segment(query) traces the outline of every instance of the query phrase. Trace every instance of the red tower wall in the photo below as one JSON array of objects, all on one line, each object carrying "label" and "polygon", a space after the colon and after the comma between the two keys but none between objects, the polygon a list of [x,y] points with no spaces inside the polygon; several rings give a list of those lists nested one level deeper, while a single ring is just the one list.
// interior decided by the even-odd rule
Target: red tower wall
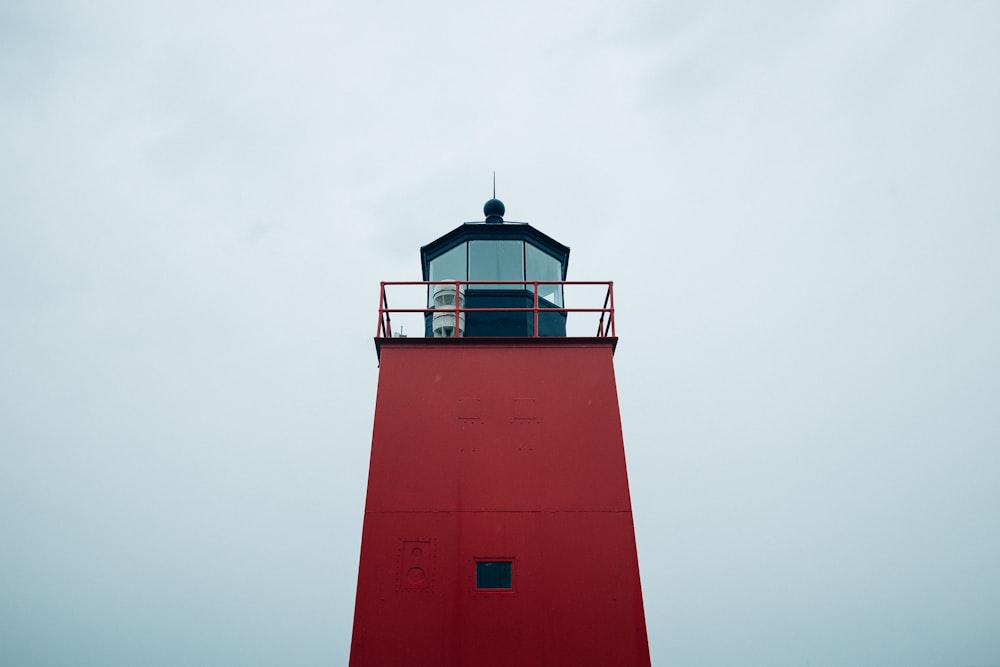
[{"label": "red tower wall", "polygon": [[[610,339],[520,339],[507,342],[389,339],[383,340],[350,665],[354,667],[412,665],[432,667],[613,666],[650,665]],[[476,590],[476,559],[512,561],[511,590]]]}]

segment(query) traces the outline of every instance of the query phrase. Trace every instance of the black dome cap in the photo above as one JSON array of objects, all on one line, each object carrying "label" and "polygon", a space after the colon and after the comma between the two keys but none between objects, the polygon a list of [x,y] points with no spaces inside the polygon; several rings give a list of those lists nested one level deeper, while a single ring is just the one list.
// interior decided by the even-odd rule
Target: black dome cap
[{"label": "black dome cap", "polygon": [[491,223],[503,223],[502,219],[505,212],[505,205],[498,199],[494,198],[486,202],[483,208],[484,213],[486,217],[486,222]]}]

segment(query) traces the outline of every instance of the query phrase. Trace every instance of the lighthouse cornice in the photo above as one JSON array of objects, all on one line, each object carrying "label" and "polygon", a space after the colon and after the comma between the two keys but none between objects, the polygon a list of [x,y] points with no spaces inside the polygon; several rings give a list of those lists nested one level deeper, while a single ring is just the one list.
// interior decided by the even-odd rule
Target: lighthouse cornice
[{"label": "lighthouse cornice", "polygon": [[383,348],[391,347],[408,348],[433,347],[460,345],[460,346],[481,348],[485,347],[508,348],[515,346],[523,348],[532,347],[588,348],[602,347],[609,348],[613,355],[618,343],[618,336],[608,336],[582,337],[577,336],[555,337],[514,337],[510,336],[438,338],[426,337],[382,337],[376,336],[374,340],[377,354],[380,359]]}]

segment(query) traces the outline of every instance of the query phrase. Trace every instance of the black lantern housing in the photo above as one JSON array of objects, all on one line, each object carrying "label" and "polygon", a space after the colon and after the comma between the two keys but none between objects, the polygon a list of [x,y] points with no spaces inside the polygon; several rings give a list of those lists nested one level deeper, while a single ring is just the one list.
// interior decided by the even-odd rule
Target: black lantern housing
[{"label": "black lantern housing", "polygon": [[[538,303],[540,310],[562,309],[564,301],[562,285],[548,283],[565,280],[570,249],[526,223],[503,222],[504,205],[494,198],[484,205],[485,222],[468,222],[421,248],[423,280],[446,285],[450,281],[522,281],[518,283],[470,284],[463,291],[465,309],[534,308],[534,281],[543,281],[538,287]],[[530,311],[468,311],[464,317],[463,336],[530,336],[534,334],[534,314]],[[538,336],[566,336],[566,312],[557,311],[538,313]],[[436,336],[432,322],[432,313],[425,315],[425,336]],[[433,308],[435,289],[440,293],[444,288],[431,286],[428,296],[428,306]]]}]

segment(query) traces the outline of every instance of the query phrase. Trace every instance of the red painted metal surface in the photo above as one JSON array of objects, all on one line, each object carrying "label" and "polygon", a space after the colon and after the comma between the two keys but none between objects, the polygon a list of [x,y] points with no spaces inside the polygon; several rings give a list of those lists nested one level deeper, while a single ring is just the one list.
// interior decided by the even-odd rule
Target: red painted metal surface
[{"label": "red painted metal surface", "polygon": [[[612,357],[614,339],[464,339],[383,339],[350,664],[354,667],[414,665],[431,667],[552,666],[626,667],[650,665]],[[511,589],[476,590],[476,561],[511,561]]]}]

